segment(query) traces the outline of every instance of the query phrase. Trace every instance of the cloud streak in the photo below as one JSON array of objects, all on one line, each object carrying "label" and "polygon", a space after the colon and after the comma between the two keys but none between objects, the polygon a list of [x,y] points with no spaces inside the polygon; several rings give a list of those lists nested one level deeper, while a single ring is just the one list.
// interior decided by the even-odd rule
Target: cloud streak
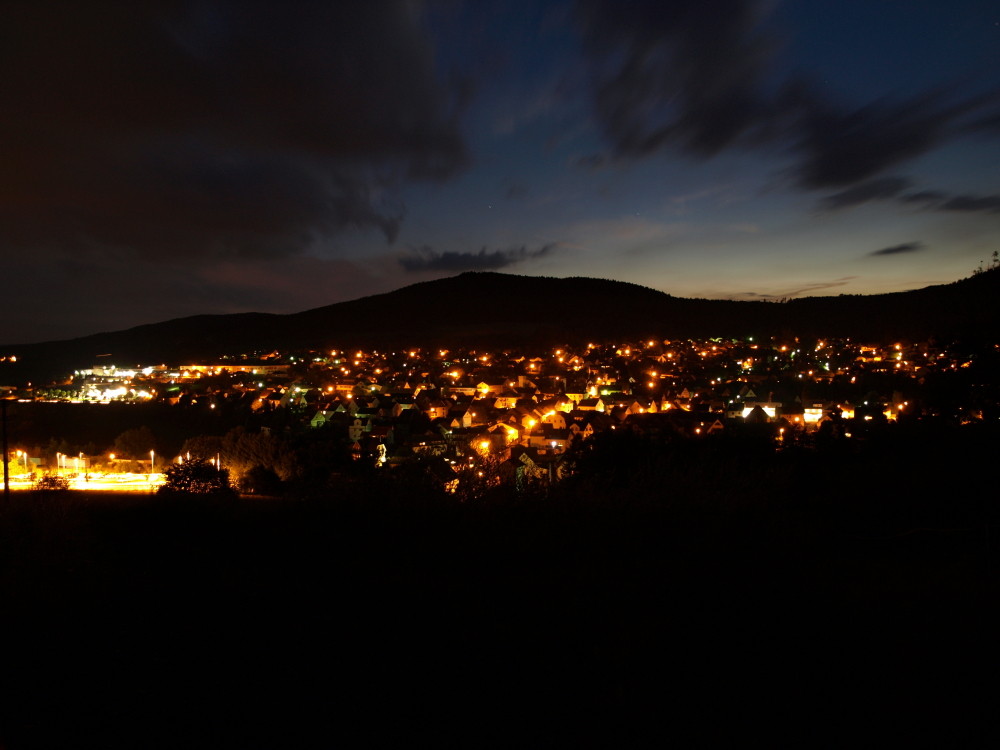
[{"label": "cloud streak", "polygon": [[855,207],[869,202],[882,201],[895,201],[900,204],[928,211],[977,213],[1000,213],[1000,195],[993,194],[989,195],[952,194],[939,190],[923,190],[915,192],[903,192],[912,187],[913,181],[903,177],[884,177],[860,183],[840,192],[827,196],[820,201],[821,208],[828,210],[837,210]]},{"label": "cloud streak", "polygon": [[550,254],[556,248],[555,244],[550,243],[532,251],[525,246],[501,250],[489,250],[485,247],[476,252],[437,251],[427,246],[413,249],[410,255],[399,258],[399,263],[405,271],[412,272],[434,271],[439,272],[452,272],[498,270],[529,260],[540,258]]},{"label": "cloud streak", "polygon": [[1000,212],[1000,195],[977,196],[965,195],[958,195],[950,198],[938,206],[938,210],[947,211],[976,212],[982,212],[995,213]]},{"label": "cloud streak", "polygon": [[774,293],[745,292],[738,295],[740,297],[748,297],[767,300],[792,298],[802,295],[807,295],[827,289],[831,289],[844,286],[857,277],[849,276],[826,282],[818,282],[803,284],[785,291]]},{"label": "cloud streak", "polygon": [[873,180],[859,184],[840,192],[824,198],[821,203],[823,207],[829,210],[837,210],[860,205],[870,201],[890,199],[898,195],[912,184],[909,179],[897,177],[888,177]]},{"label": "cloud streak", "polygon": [[926,246],[920,242],[909,242],[880,249],[869,253],[868,256],[887,256],[911,253],[924,250]]}]

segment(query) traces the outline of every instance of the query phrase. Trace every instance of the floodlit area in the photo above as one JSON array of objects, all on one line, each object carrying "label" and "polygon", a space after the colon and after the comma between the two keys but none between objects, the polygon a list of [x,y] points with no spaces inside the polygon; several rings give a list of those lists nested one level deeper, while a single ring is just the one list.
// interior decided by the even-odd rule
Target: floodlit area
[{"label": "floodlit area", "polygon": [[[124,492],[151,492],[155,490],[165,482],[165,476],[161,473],[148,474],[126,473],[93,473],[82,475],[63,475],[69,482],[69,488],[73,490]],[[10,490],[32,490],[40,475],[21,474],[11,474],[10,479]]]}]

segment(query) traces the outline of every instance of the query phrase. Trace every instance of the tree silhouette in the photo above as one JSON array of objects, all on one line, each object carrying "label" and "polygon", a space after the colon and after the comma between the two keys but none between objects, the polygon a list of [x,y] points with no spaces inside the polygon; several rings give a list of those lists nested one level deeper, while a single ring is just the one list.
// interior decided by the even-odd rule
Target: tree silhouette
[{"label": "tree silhouette", "polygon": [[126,430],[117,436],[114,442],[113,452],[119,457],[131,459],[136,459],[147,457],[150,451],[156,449],[156,442],[152,432],[147,426],[140,427]]},{"label": "tree silhouette", "polygon": [[33,485],[34,490],[43,494],[50,494],[58,492],[67,492],[70,488],[70,482],[67,478],[51,474],[45,474],[37,479]]},{"label": "tree silhouette", "polygon": [[182,463],[169,466],[164,472],[165,482],[158,491],[159,494],[168,495],[234,495],[235,493],[231,485],[228,469],[219,468],[202,458],[193,458]]}]

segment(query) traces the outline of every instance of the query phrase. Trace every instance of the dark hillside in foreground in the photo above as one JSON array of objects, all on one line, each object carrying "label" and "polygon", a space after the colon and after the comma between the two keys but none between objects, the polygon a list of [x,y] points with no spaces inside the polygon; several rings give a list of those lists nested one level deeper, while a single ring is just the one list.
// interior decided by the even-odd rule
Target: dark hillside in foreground
[{"label": "dark hillside in foreground", "polygon": [[177,364],[257,351],[352,347],[463,346],[493,348],[640,340],[646,337],[678,338],[768,336],[852,337],[872,341],[900,338],[918,340],[991,335],[1000,328],[1000,271],[993,270],[955,283],[895,294],[805,298],[779,303],[678,298],[634,284],[596,279],[528,277],[493,273],[467,273],[451,278],[420,283],[387,293],[288,315],[250,313],[224,316],[197,316],[66,341],[3,347],[2,353],[18,355],[17,364],[2,363],[0,385],[49,378],[106,361],[121,366],[163,363]]},{"label": "dark hillside in foreground", "polygon": [[924,743],[984,747],[990,721],[996,575],[988,536],[997,511],[973,475],[956,494],[950,474],[917,467],[988,465],[992,436],[961,430],[945,435],[919,435],[842,454],[773,454],[742,444],[690,445],[678,454],[610,440],[598,464],[556,493],[461,504],[412,483],[376,482],[331,490],[305,501],[18,496],[0,510],[0,637],[6,645],[3,675],[7,696],[0,706],[0,743],[6,748],[297,747],[398,744],[426,738],[444,745],[515,747],[530,737],[551,744],[634,746],[651,738],[699,746],[744,743],[747,736],[776,736],[801,745],[840,747],[862,736],[877,744],[919,737]]}]

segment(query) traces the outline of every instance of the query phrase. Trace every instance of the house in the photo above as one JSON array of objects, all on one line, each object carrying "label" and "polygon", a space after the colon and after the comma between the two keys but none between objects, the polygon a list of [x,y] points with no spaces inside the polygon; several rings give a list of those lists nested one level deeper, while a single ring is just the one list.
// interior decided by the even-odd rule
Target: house
[{"label": "house", "polygon": [[432,420],[448,416],[452,405],[452,401],[445,399],[431,399],[426,405],[423,412]]},{"label": "house", "polygon": [[310,427],[317,428],[324,426],[330,422],[334,414],[333,410],[327,409],[322,409],[317,411],[310,421]]},{"label": "house", "polygon": [[571,429],[573,424],[577,425],[584,437],[589,437],[594,434],[612,428],[616,423],[612,418],[600,412],[576,411],[569,415],[572,421],[567,427]]},{"label": "house", "polygon": [[567,422],[565,413],[560,411],[552,410],[542,413],[541,422],[552,427],[553,428],[563,430],[567,429]]},{"label": "house", "polygon": [[514,444],[520,440],[523,430],[515,425],[501,422],[491,426],[489,429],[490,434],[502,436],[505,445]]},{"label": "house", "polygon": [[439,456],[443,455],[447,452],[449,445],[447,441],[440,433],[430,431],[419,435],[412,435],[406,442],[407,447],[411,449],[414,455],[425,456]]},{"label": "house", "polygon": [[306,393],[304,389],[299,386],[287,388],[279,404],[285,407],[305,407],[307,404]]},{"label": "house", "polygon": [[542,420],[542,416],[537,411],[520,408],[513,410],[507,418],[509,422],[518,423],[529,431],[535,428]]},{"label": "house", "polygon": [[553,484],[558,480],[564,478],[568,473],[568,465],[565,460],[566,453],[544,452],[540,449],[530,448],[520,448],[516,456],[512,453],[512,458],[521,464],[517,472],[517,484],[519,488],[532,483]]},{"label": "house", "polygon": [[395,431],[393,426],[389,425],[373,426],[370,431],[369,436],[379,444],[389,447],[393,445],[395,440]]},{"label": "house", "polygon": [[390,412],[393,418],[397,418],[405,411],[416,408],[414,397],[406,396],[395,396],[392,401],[391,410]]},{"label": "house", "polygon": [[473,418],[468,407],[450,409],[445,418],[450,429],[458,429],[471,427],[473,422]]},{"label": "house", "polygon": [[586,398],[579,401],[577,405],[577,409],[583,411],[591,411],[604,412],[606,408],[602,399],[600,397],[596,398]]},{"label": "house", "polygon": [[477,384],[476,389],[482,396],[491,395],[495,397],[500,395],[509,387],[507,382],[503,380],[492,380],[490,381],[481,381]]},{"label": "house", "polygon": [[468,411],[470,422],[468,426],[474,426],[483,425],[495,420],[496,416],[492,403],[484,399],[479,399],[472,402]]},{"label": "house", "polygon": [[494,408],[502,410],[514,408],[518,403],[520,397],[518,393],[512,390],[508,389],[499,394],[496,398],[493,404]]},{"label": "house", "polygon": [[528,435],[528,447],[537,448],[546,453],[561,453],[565,451],[571,441],[572,435],[568,429],[554,429],[547,425],[545,425],[542,430],[533,432]]}]

